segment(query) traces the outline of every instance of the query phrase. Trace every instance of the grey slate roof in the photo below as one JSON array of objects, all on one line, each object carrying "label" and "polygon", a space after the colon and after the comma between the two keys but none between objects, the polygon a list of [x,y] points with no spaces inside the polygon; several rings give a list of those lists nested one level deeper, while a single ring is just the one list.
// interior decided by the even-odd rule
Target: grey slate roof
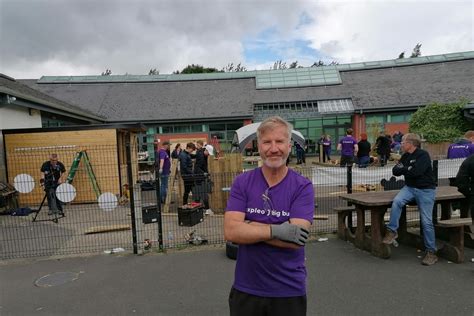
[{"label": "grey slate roof", "polygon": [[468,58],[463,60],[449,61],[392,67],[341,71],[342,84],[337,85],[274,89],[256,89],[255,78],[209,80],[175,81],[104,83],[39,83],[29,80],[23,82],[43,92],[97,114],[107,117],[107,121],[119,122],[142,121],[170,121],[232,119],[253,117],[253,104],[351,98],[356,111],[389,111],[406,108],[413,108],[433,102],[456,102],[463,97],[474,101],[473,83],[474,79],[474,58]]},{"label": "grey slate roof", "polygon": [[229,118],[251,118],[253,114],[253,106],[251,98],[252,92],[255,88],[255,79],[248,79],[199,81],[170,82],[132,83],[102,83],[80,84],[37,84],[30,81],[24,81],[36,89],[81,107],[87,110],[107,117],[107,120],[112,122],[186,120],[218,119]]},{"label": "grey slate roof", "polygon": [[36,104],[42,110],[60,114],[67,116],[70,116],[92,122],[102,122],[106,119],[97,115],[82,108],[71,105],[64,101],[57,99],[50,95],[41,92],[36,89],[33,89],[26,85],[12,78],[0,73],[0,93],[16,97],[18,102],[12,102],[19,104],[23,101],[30,102],[33,108]]},{"label": "grey slate roof", "polygon": [[474,51],[467,51],[437,55],[377,61],[361,62],[347,64],[329,65],[321,67],[307,67],[272,70],[259,70],[240,72],[220,72],[201,74],[129,75],[119,75],[99,76],[95,75],[83,76],[44,76],[38,80],[38,83],[95,83],[106,82],[111,83],[128,82],[126,83],[137,82],[176,81],[194,81],[235,79],[250,78],[256,78],[256,89],[274,89],[291,88],[309,86],[326,86],[336,84],[341,84],[340,71],[347,71],[382,68],[387,68],[450,61],[470,59],[474,58]]},{"label": "grey slate roof", "polygon": [[455,102],[464,97],[474,101],[474,91],[472,82],[474,81],[474,59],[467,60],[411,66],[341,72],[342,84],[322,87],[313,87],[289,89],[267,90],[259,90],[256,94],[255,103],[287,102],[347,98],[352,98],[354,106],[356,111],[361,110],[367,111],[376,110],[388,110],[413,106],[425,105],[431,102]]}]

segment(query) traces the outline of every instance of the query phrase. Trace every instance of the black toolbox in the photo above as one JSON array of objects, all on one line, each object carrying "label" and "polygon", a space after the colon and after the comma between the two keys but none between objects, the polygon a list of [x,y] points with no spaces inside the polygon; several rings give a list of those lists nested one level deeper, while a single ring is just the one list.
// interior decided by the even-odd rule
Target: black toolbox
[{"label": "black toolbox", "polygon": [[156,205],[150,204],[152,205],[143,205],[142,208],[142,220],[143,224],[145,224],[156,223],[160,221],[161,217],[161,210],[158,210],[158,209],[157,205]]},{"label": "black toolbox", "polygon": [[202,204],[200,203],[193,204],[195,203],[191,204],[187,204],[181,207],[178,207],[178,222],[179,226],[189,226],[187,227],[193,226],[203,221],[204,213],[204,208]]}]

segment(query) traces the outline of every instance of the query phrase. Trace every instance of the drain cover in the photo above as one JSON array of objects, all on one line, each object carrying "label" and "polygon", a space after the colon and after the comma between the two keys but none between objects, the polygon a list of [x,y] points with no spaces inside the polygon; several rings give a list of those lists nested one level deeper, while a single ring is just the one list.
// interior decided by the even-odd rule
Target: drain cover
[{"label": "drain cover", "polygon": [[80,273],[72,272],[54,272],[56,273],[49,274],[42,277],[36,280],[34,284],[39,287],[49,287],[61,285],[78,279]]}]

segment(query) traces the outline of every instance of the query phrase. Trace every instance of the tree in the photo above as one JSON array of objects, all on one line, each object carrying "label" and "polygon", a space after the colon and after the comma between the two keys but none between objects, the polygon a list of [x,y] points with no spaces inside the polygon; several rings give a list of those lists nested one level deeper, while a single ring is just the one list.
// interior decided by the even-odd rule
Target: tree
[{"label": "tree", "polygon": [[320,67],[325,65],[325,64],[322,60],[318,60],[319,61],[312,63],[314,64],[310,66],[312,67]]},{"label": "tree", "polygon": [[282,60],[278,60],[274,63],[273,67],[270,68],[270,70],[283,70],[288,68],[286,64],[286,62],[282,62]]},{"label": "tree", "polygon": [[289,67],[289,69],[293,69],[298,68],[298,61],[295,61],[291,63]]},{"label": "tree", "polygon": [[196,64],[192,64],[190,65],[189,65],[179,72],[180,71],[172,72],[175,74],[186,74],[205,73],[215,73],[220,71],[215,68],[210,68],[204,67],[201,65]]},{"label": "tree", "polygon": [[412,53],[410,57],[411,58],[417,57],[421,56],[421,48],[422,44],[418,43],[417,44],[414,48]]},{"label": "tree", "polygon": [[151,70],[150,68],[148,75],[159,75],[159,70],[155,69],[157,68],[152,68]]},{"label": "tree", "polygon": [[398,57],[398,59],[401,59],[405,58],[404,54],[405,56],[405,51],[404,51],[400,53]]},{"label": "tree", "polygon": [[450,142],[464,134],[469,128],[469,124],[467,120],[463,115],[462,110],[469,101],[465,99],[461,99],[459,102],[448,104],[436,103],[432,103],[423,108],[419,109],[414,113],[409,122],[409,131],[415,133],[422,135],[429,143]]},{"label": "tree", "polygon": [[330,64],[325,64],[325,62],[321,60],[317,60],[319,61],[312,63],[314,64],[310,66],[313,67],[319,67],[328,65],[332,66],[334,65],[338,65],[339,63],[338,61],[334,60],[329,63]]},{"label": "tree", "polygon": [[225,72],[242,72],[247,71],[247,68],[240,63],[238,64],[234,67],[234,65],[233,63],[229,63],[228,65],[222,68],[222,71]]},{"label": "tree", "polygon": [[101,75],[102,76],[109,76],[113,73],[112,72],[111,70],[107,68],[104,73],[103,71]]}]

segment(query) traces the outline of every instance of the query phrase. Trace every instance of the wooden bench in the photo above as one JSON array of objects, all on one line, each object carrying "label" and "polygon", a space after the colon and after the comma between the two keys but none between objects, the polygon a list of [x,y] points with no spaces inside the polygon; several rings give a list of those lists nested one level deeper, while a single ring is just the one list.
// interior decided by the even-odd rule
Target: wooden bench
[{"label": "wooden bench", "polygon": [[443,227],[447,229],[449,234],[449,243],[444,244],[442,248],[437,252],[440,256],[449,260],[456,263],[462,263],[464,260],[464,226],[472,225],[472,218],[453,218],[455,219],[439,220],[436,226]]},{"label": "wooden bench", "polygon": [[338,224],[338,237],[343,240],[351,240],[355,238],[349,230],[346,224],[346,220],[350,215],[352,218],[352,214],[355,210],[355,206],[340,206],[342,207],[337,207],[333,208],[333,212],[337,212]]}]

